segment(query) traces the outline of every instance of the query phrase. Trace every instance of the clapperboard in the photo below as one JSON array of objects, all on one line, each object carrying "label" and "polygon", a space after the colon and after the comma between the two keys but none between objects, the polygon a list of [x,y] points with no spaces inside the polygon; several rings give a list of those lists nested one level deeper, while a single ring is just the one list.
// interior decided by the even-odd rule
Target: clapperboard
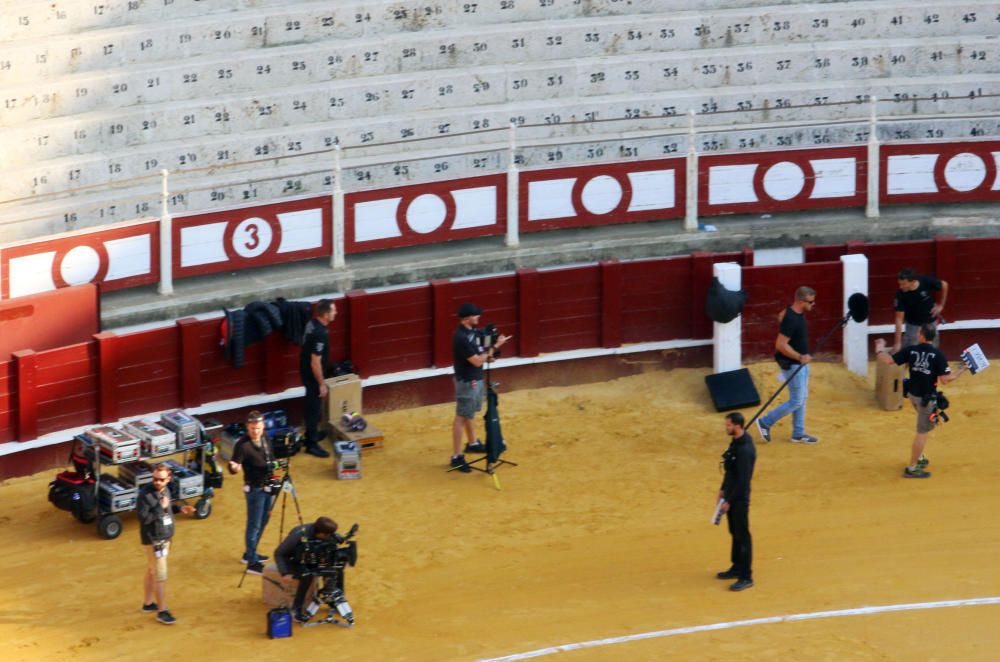
[{"label": "clapperboard", "polygon": [[972,373],[976,374],[984,370],[989,366],[989,362],[978,343],[970,346],[961,353],[960,357],[963,362]]}]

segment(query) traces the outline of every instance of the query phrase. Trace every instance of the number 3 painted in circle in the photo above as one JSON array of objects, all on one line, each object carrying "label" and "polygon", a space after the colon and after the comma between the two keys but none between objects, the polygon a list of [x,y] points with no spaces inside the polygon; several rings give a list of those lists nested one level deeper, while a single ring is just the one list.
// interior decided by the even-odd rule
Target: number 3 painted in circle
[{"label": "number 3 painted in circle", "polygon": [[231,242],[234,252],[244,258],[252,258],[260,256],[267,251],[272,242],[274,232],[269,222],[259,217],[253,217],[244,220],[237,225],[233,233]]}]

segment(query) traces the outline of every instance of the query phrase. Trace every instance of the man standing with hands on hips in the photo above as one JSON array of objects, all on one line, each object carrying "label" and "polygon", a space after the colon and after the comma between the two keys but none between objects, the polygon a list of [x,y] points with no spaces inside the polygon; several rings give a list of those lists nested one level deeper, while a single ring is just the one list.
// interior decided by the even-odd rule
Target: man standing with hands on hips
[{"label": "man standing with hands on hips", "polygon": [[247,435],[235,444],[229,467],[230,473],[234,475],[242,471],[244,475],[244,489],[247,512],[245,532],[245,550],[241,562],[248,565],[247,572],[253,574],[263,574],[263,564],[269,557],[258,554],[256,550],[268,521],[273,500],[275,496],[270,481],[273,463],[275,458],[269,442],[264,434],[264,416],[256,409],[247,415],[246,427]]},{"label": "man standing with hands on hips", "polygon": [[772,440],[772,427],[784,416],[792,414],[793,426],[791,442],[813,444],[818,443],[818,438],[805,432],[806,401],[808,397],[809,364],[812,358],[809,352],[808,324],[804,315],[815,307],[816,293],[811,287],[801,286],[795,291],[795,300],[779,316],[779,331],[775,344],[775,358],[781,369],[781,379],[788,382],[789,400],[757,420],[758,430],[764,443]]},{"label": "man standing with hands on hips", "polygon": [[147,560],[147,567],[144,577],[144,599],[142,612],[156,612],[158,622],[168,625],[175,624],[176,618],[168,611],[165,599],[165,583],[167,579],[167,563],[171,540],[175,529],[173,515],[179,512],[190,514],[195,512],[194,507],[189,505],[181,506],[173,502],[169,488],[172,472],[170,466],[162,463],[156,466],[152,473],[152,482],[139,488],[136,507],[137,514],[140,524],[140,536]]},{"label": "man standing with hands on hips", "polygon": [[453,421],[453,450],[450,466],[468,474],[473,470],[467,465],[461,446],[463,431],[467,439],[465,452],[482,453],[486,452],[485,446],[475,438],[474,421],[475,413],[481,409],[485,391],[483,364],[494,359],[494,353],[512,337],[500,335],[492,348],[484,349],[481,336],[476,329],[482,310],[472,303],[462,303],[458,310],[459,323],[453,335],[453,359],[456,400],[456,414]]},{"label": "man standing with hands on hips", "polygon": [[329,336],[327,327],[336,317],[336,307],[330,299],[321,299],[315,306],[313,318],[306,324],[301,345],[300,358],[300,377],[305,388],[304,407],[305,437],[305,452],[314,456],[322,458],[329,457],[329,452],[320,447],[319,443],[327,434],[318,430],[322,409],[322,398],[328,394],[328,388],[325,382],[324,373],[328,358]]},{"label": "man standing with hands on hips", "polygon": [[736,579],[729,589],[733,591],[741,591],[753,586],[752,573],[752,540],[749,528],[749,518],[750,486],[756,458],[756,450],[751,437],[744,429],[745,421],[743,413],[733,412],[725,416],[726,433],[731,437],[731,443],[723,455],[724,479],[718,495],[721,502],[719,511],[725,514],[732,539],[731,556],[731,568],[716,574],[717,578],[725,580]]}]

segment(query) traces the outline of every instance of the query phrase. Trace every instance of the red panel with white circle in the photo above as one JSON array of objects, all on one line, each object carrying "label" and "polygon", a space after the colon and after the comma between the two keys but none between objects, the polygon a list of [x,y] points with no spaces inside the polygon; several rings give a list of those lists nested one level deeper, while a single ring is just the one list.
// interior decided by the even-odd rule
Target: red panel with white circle
[{"label": "red panel with white circle", "polygon": [[506,175],[485,176],[348,194],[345,199],[345,252],[352,253],[503,234],[506,227]]},{"label": "red panel with white circle", "polygon": [[561,228],[613,224],[683,217],[685,209],[685,159],[663,159],[521,172],[520,177],[520,231],[525,232]]},{"label": "red panel with white circle", "polygon": [[699,215],[784,211],[836,207],[861,206],[865,204],[867,188],[866,148],[862,147],[846,147],[745,154],[704,155],[699,158]]},{"label": "red panel with white circle", "polygon": [[178,278],[314,258],[328,255],[332,252],[331,200],[325,196],[177,218],[173,218],[173,255],[174,277]]},{"label": "red panel with white circle", "polygon": [[99,283],[103,292],[152,283],[158,281],[159,261],[158,221],[146,221],[92,229],[35,241],[26,241],[4,247],[0,251],[0,298],[4,299],[35,294],[69,286],[90,283]]},{"label": "red panel with white circle", "polygon": [[921,203],[991,201],[1000,200],[1000,180],[998,176],[998,162],[1000,158],[1000,141],[969,142],[955,143],[893,144],[881,146],[880,200],[884,203]]}]

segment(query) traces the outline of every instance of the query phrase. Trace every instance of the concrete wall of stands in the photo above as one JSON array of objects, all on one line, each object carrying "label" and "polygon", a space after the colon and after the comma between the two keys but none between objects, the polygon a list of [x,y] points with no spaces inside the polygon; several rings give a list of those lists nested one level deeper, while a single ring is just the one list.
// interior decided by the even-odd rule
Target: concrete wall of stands
[{"label": "concrete wall of stands", "polygon": [[[701,216],[735,213],[763,213],[865,205],[868,171],[864,147],[830,148],[703,156],[698,161],[698,209]],[[659,159],[624,163],[524,171],[519,174],[518,232],[639,222],[684,216],[686,177],[684,159]],[[507,177],[491,175],[352,193],[346,195],[344,249],[347,254],[506,234]],[[325,256],[333,252],[331,199],[323,196],[175,218],[172,225],[171,262],[174,279]],[[155,283],[159,279],[160,231],[158,220],[96,228],[0,247],[0,298],[22,296],[91,281],[108,290]],[[884,145],[880,152],[879,204],[1000,201],[1000,141]]]},{"label": "concrete wall of stands", "polygon": [[[456,322],[454,312],[460,302],[473,299],[486,309],[485,319],[515,336],[506,355],[527,357],[573,349],[612,348],[631,343],[712,338],[712,324],[702,310],[714,262],[735,261],[743,266],[743,285],[749,295],[743,314],[743,353],[748,361],[772,353],[776,312],[788,302],[796,285],[809,284],[819,291],[819,303],[811,319],[814,339],[841,318],[842,294],[840,254],[864,253],[870,261],[871,324],[891,323],[896,271],[907,266],[942,277],[952,284],[946,315],[951,320],[1000,320],[1000,239],[960,239],[941,237],[934,240],[879,244],[852,243],[829,246],[806,246],[804,264],[754,267],[752,251],[597,264],[519,272],[452,282],[447,280],[386,290],[349,292],[337,300],[340,313],[330,328],[332,362],[350,358],[363,377],[451,365],[450,334]],[[42,352],[22,351],[0,365],[0,442],[25,441],[60,430],[180,407],[192,407],[237,397],[279,393],[298,385],[297,348],[276,334],[247,349],[246,366],[236,371],[224,361],[219,345],[219,320],[183,319],[168,327],[119,335],[107,332],[97,334],[92,341]],[[437,378],[428,389],[406,382],[407,395],[393,386],[380,401],[377,391],[366,392],[367,409],[445,401],[451,396],[445,379]],[[967,343],[980,342],[988,353],[1000,353],[1000,331],[946,331],[943,347],[953,358]],[[822,353],[839,354],[841,340],[836,333]],[[710,365],[710,352],[695,351],[693,362]],[[610,373],[597,370],[592,378],[601,379]]]}]

